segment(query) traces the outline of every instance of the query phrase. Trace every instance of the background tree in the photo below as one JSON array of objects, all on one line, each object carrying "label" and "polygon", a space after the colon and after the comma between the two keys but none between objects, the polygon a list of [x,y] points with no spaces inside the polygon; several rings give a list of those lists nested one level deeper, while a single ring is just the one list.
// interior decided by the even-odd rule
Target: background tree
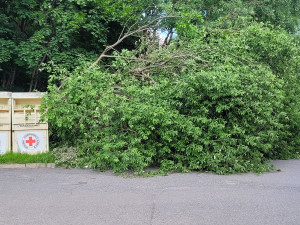
[{"label": "background tree", "polygon": [[[228,1],[216,0],[212,1],[194,0],[183,1],[177,0],[171,0],[135,1],[131,0],[121,1],[103,0],[105,1],[94,0],[82,1],[78,0],[66,1],[33,0],[11,1],[5,0],[0,3],[0,38],[1,50],[0,57],[1,89],[6,90],[37,90],[46,91],[49,75],[47,71],[41,71],[42,65],[47,62],[52,61],[56,64],[60,64],[69,69],[75,68],[81,61],[94,60],[105,47],[114,43],[118,38],[123,28],[127,29],[137,21],[146,23],[152,19],[172,14],[174,17],[163,21],[153,30],[127,38],[116,48],[119,50],[124,48],[133,49],[137,47],[140,40],[147,36],[158,40],[157,33],[164,33],[164,45],[169,44],[172,38],[179,34],[175,29],[177,21],[176,16],[194,17],[197,13],[202,16],[205,26],[214,26],[217,22],[218,26],[229,27],[241,17],[248,17],[262,22],[280,26],[289,32],[294,33],[299,29],[300,7],[299,0],[265,1],[242,0],[234,1]],[[197,18],[193,23],[202,23],[202,19]]]},{"label": "background tree", "polygon": [[[0,41],[2,48],[0,60],[1,66],[1,76],[2,88],[8,90],[14,88],[14,90],[27,90],[31,91],[37,89],[41,91],[46,91],[49,74],[44,71],[40,71],[42,64],[51,61],[64,67],[71,70],[81,61],[96,58],[96,55],[103,50],[105,45],[112,43],[117,39],[124,26],[129,26],[135,21],[141,10],[142,5],[137,4],[130,6],[131,1],[110,1],[112,0],[100,1],[93,0],[85,1],[61,1],[57,0],[51,1],[44,0],[18,1],[2,1],[0,7],[0,18],[1,22],[0,33]],[[131,49],[135,47],[136,38],[132,37],[123,42],[119,47]]]}]

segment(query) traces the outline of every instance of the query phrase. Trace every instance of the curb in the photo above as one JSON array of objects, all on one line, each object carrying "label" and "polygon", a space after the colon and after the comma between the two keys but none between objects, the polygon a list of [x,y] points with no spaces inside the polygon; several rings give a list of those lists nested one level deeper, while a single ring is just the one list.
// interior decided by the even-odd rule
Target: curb
[{"label": "curb", "polygon": [[29,163],[27,164],[0,164],[0,168],[10,169],[14,169],[31,168],[55,168],[55,164],[53,163]]}]

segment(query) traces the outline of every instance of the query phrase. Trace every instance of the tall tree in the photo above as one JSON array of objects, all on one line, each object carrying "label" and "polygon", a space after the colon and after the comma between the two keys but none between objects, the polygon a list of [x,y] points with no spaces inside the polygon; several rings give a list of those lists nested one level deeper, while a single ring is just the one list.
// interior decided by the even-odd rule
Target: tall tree
[{"label": "tall tree", "polygon": [[[104,49],[104,46],[115,41],[122,30],[123,26],[130,25],[136,20],[136,16],[142,9],[143,5],[130,6],[131,0],[125,1],[121,1],[105,0],[101,1],[95,0],[84,1],[36,0],[13,0],[0,2],[0,42],[1,46],[0,61],[2,89],[10,90],[12,88],[31,91],[37,89],[42,90],[46,90],[48,79],[48,73],[41,71],[43,63],[51,61],[64,67],[70,69],[79,64],[82,59],[86,60],[96,58],[96,55]],[[122,43],[121,47],[131,49],[134,47],[134,37]]]}]

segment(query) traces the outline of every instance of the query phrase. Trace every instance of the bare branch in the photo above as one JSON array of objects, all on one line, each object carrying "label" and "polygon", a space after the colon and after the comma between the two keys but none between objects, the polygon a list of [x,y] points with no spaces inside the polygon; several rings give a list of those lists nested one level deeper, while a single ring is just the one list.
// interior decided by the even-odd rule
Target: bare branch
[{"label": "bare branch", "polygon": [[174,16],[165,16],[161,18],[157,18],[142,26],[141,26],[135,30],[130,30],[139,22],[134,23],[125,34],[121,37],[121,34],[119,38],[114,44],[107,46],[95,62],[88,68],[89,70],[95,67],[101,60],[107,56],[106,53],[114,48],[121,43],[127,38],[134,35],[134,34],[142,32],[151,28],[155,27],[159,25],[161,20],[167,18],[174,18]]}]

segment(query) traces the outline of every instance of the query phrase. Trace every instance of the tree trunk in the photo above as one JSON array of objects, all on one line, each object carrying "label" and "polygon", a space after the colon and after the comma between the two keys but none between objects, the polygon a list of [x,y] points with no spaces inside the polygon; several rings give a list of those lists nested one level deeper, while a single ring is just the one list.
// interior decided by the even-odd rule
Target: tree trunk
[{"label": "tree trunk", "polygon": [[40,64],[38,64],[33,71],[31,76],[31,80],[29,90],[29,92],[32,92],[33,83],[36,75],[37,75],[37,72],[36,72],[38,68],[38,65]]},{"label": "tree trunk", "polygon": [[171,28],[168,32],[166,37],[165,38],[164,43],[163,41],[163,46],[165,46],[169,45],[173,36],[173,28]]},{"label": "tree trunk", "polygon": [[10,79],[8,83],[7,82],[7,87],[10,91],[12,88],[15,80],[16,74],[16,68],[14,68],[12,72],[12,76],[11,74]]},{"label": "tree trunk", "polygon": [[42,58],[38,63],[32,73],[30,85],[29,90],[29,92],[31,92],[35,89],[34,87],[34,83],[37,83],[34,81],[38,79],[37,75],[38,76],[39,69],[41,65],[44,61],[46,57],[46,54],[44,54]]},{"label": "tree trunk", "polygon": [[2,88],[5,89],[6,79],[6,75],[4,74],[2,82]]},{"label": "tree trunk", "polygon": [[39,78],[37,75],[35,82],[34,89],[32,90],[36,90],[37,88],[37,86]]}]

